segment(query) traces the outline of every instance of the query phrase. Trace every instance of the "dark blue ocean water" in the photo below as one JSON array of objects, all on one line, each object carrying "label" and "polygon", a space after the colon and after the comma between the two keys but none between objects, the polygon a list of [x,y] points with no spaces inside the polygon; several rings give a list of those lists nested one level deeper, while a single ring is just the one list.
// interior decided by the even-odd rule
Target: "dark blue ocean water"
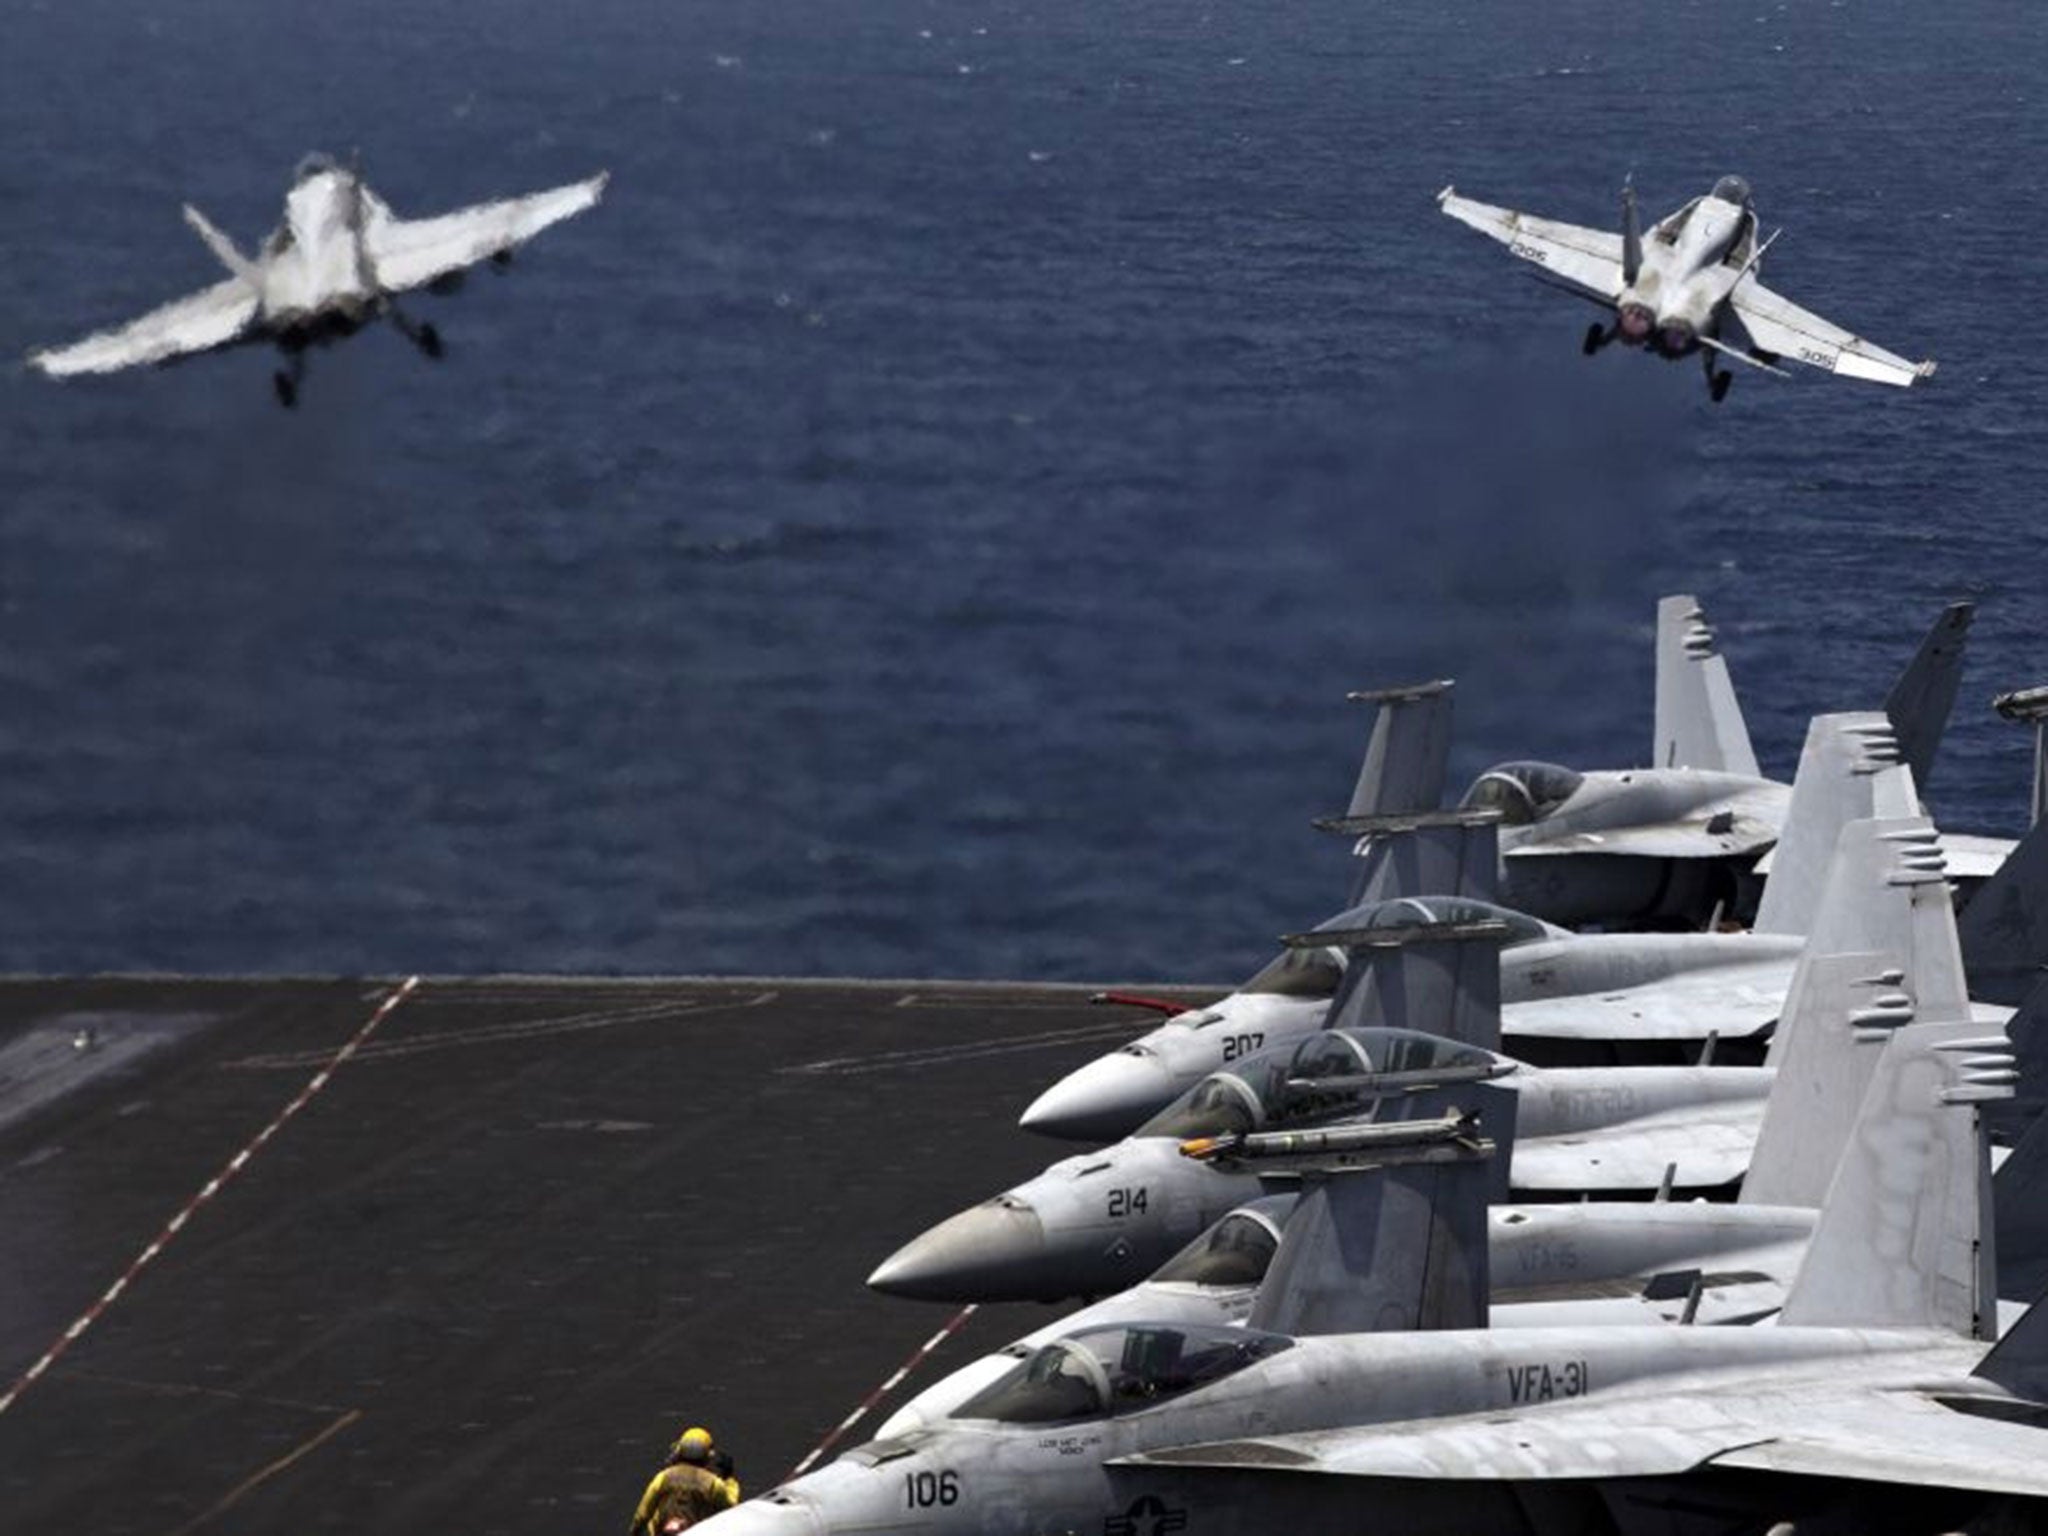
[{"label": "dark blue ocean water", "polygon": [[[1641,3],[723,0],[543,3],[11,0],[0,26],[0,354],[72,338],[219,276],[176,212],[188,198],[246,243],[270,228],[288,170],[307,149],[352,150],[393,207],[413,214],[612,169],[608,202],[454,298],[419,302],[451,342],[437,367],[382,331],[315,358],[299,413],[272,404],[263,352],[70,385],[0,371],[0,969],[724,971],[1231,979],[1342,894],[1341,854],[1306,827],[1347,793],[1365,726],[1344,691],[1436,674],[1459,677],[1458,776],[1506,755],[1615,766],[1648,753],[1651,611],[1660,592],[1697,590],[1718,622],[1766,766],[1789,777],[1809,712],[1871,705],[1945,597],[1981,598],[1973,662],[1932,798],[1947,825],[2013,832],[2023,816],[2027,743],[1984,708],[1993,690],[2048,677],[2040,480],[2048,450],[2047,10],[2030,0]],[[1776,288],[1942,371],[1925,391],[1745,375],[1717,410],[1693,366],[1577,351],[1587,314],[1432,207],[1440,185],[1562,217],[1606,223],[1629,171],[1655,214],[1735,170],[1756,187]]]}]

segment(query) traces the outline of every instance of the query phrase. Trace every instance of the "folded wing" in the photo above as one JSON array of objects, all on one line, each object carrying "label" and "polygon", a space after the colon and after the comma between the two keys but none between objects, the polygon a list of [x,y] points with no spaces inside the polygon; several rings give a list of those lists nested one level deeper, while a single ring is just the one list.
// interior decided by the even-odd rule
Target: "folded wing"
[{"label": "folded wing", "polygon": [[1277,1473],[1486,1482],[1673,1476],[1713,1466],[1746,1468],[1793,1475],[1952,1488],[2026,1497],[2048,1497],[2048,1430],[1953,1411],[1917,1394],[1845,1390],[1747,1394],[1724,1399],[1705,1394],[1631,1398],[1440,1421],[1415,1421],[1168,1450],[1116,1464],[1265,1468]]},{"label": "folded wing", "polygon": [[1610,303],[1618,299],[1624,287],[1622,259],[1623,238],[1620,234],[1532,216],[1459,196],[1448,186],[1439,196],[1439,205],[1446,214],[1508,246],[1512,254],[1541,267],[1565,283]]},{"label": "folded wing", "polygon": [[244,280],[233,278],[161,307],[124,326],[95,334],[69,346],[32,353],[28,362],[52,377],[110,372],[138,365],[160,363],[233,344],[249,335],[258,312],[258,297]]},{"label": "folded wing", "polygon": [[1860,338],[1783,298],[1748,275],[1736,284],[1728,302],[1755,346],[1764,351],[1850,377],[1905,387],[1932,375],[1936,366],[1932,361],[1912,362]]},{"label": "folded wing", "polygon": [[366,254],[381,286],[391,293],[417,287],[491,257],[508,252],[550,226],[594,206],[599,199],[608,178],[604,172],[585,181],[527,196],[478,205],[434,218],[415,220],[398,219],[378,204],[366,221],[363,235]]},{"label": "folded wing", "polygon": [[1713,1033],[1725,1040],[1754,1036],[1778,1018],[1792,974],[1791,961],[1760,960],[1680,975],[1606,993],[1515,1001],[1503,1009],[1503,1032],[1510,1036],[1597,1040],[1701,1040]]}]

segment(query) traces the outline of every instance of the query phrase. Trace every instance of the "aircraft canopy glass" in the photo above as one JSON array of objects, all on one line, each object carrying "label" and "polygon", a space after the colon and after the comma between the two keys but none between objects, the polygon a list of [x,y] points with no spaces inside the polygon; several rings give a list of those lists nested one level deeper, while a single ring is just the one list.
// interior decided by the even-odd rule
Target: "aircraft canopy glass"
[{"label": "aircraft canopy glass", "polygon": [[1283,951],[1238,989],[1239,993],[1271,995],[1307,999],[1334,997],[1343,975],[1344,961],[1329,948],[1291,948]]},{"label": "aircraft canopy glass", "polygon": [[333,158],[325,153],[315,152],[303,157],[295,168],[292,177],[293,186],[300,185],[318,175],[339,170],[339,166]]},{"label": "aircraft canopy glass", "polygon": [[1277,1249],[1277,1238],[1268,1223],[1242,1210],[1228,1214],[1154,1273],[1151,1280],[1211,1286],[1251,1286],[1263,1280]]},{"label": "aircraft canopy glass", "polygon": [[1753,202],[1752,190],[1744,178],[1734,175],[1720,177],[1713,187],[1711,196],[1741,207],[1748,208]]},{"label": "aircraft canopy glass", "polygon": [[1293,1340],[1278,1335],[1224,1326],[1137,1324],[1087,1329],[1043,1345],[1010,1372],[955,1410],[954,1417],[1016,1423],[1047,1423],[1135,1410],[1207,1385],[1292,1347]]},{"label": "aircraft canopy glass", "polygon": [[1406,1030],[1361,1028],[1317,1031],[1301,1041],[1259,1052],[1207,1077],[1139,1128],[1135,1136],[1180,1139],[1299,1127],[1369,1115],[1379,1099],[1425,1087],[1430,1075],[1491,1076],[1502,1070],[1500,1060],[1487,1051],[1444,1038]]},{"label": "aircraft canopy glass", "polygon": [[1498,921],[1506,925],[1510,932],[1504,948],[1549,938],[1556,932],[1538,919],[1521,912],[1475,898],[1453,897],[1409,897],[1364,904],[1350,909],[1318,925],[1319,929],[1335,930],[1397,928]]},{"label": "aircraft canopy glass", "polygon": [[1463,809],[1498,809],[1506,826],[1525,825],[1545,817],[1573,795],[1584,782],[1584,775],[1559,765],[1532,761],[1516,761],[1498,764],[1482,773],[1469,789],[1461,803]]}]

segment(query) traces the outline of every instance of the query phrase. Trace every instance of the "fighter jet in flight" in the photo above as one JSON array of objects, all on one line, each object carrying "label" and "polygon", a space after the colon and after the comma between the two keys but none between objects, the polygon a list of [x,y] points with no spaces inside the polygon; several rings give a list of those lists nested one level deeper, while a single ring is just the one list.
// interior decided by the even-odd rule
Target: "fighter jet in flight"
[{"label": "fighter jet in flight", "polygon": [[284,353],[288,366],[273,376],[278,400],[288,408],[296,403],[307,348],[351,335],[371,321],[388,318],[429,359],[443,355],[436,327],[410,319],[394,302],[402,292],[425,286],[444,293],[459,284],[467,268],[488,259],[502,268],[523,241],[598,202],[608,174],[531,195],[478,205],[427,219],[401,219],[363,183],[358,171],[317,153],[300,163],[285,201],[283,220],[251,257],[189,204],[183,210],[186,222],[232,275],[229,279],[69,346],[34,352],[28,362],[53,377],[108,372],[144,364],[158,364],[247,342],[271,341]]},{"label": "fighter jet in flight", "polygon": [[1703,359],[1712,400],[1721,401],[1732,382],[1732,371],[1714,366],[1720,356],[1784,377],[1780,361],[1787,358],[1845,376],[1904,387],[1934,374],[1933,361],[1913,363],[1800,308],[1762,285],[1757,275],[1763,256],[1777,234],[1761,240],[1751,189],[1741,177],[1724,175],[1706,196],[1695,198],[1645,232],[1641,230],[1633,184],[1624,185],[1621,232],[1594,229],[1527,215],[1460,196],[1448,185],[1437,197],[1443,212],[1508,246],[1511,253],[1542,268],[1548,282],[1614,310],[1612,324],[1591,326],[1583,346],[1589,356],[1616,340],[1673,359],[1698,353]]}]

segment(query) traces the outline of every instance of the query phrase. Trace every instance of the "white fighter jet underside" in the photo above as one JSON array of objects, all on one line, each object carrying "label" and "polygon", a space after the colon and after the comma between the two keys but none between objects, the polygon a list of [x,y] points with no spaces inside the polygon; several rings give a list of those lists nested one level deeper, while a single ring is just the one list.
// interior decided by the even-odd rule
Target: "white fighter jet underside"
[{"label": "white fighter jet underside", "polygon": [[274,378],[281,404],[295,404],[306,349],[350,335],[374,319],[389,319],[429,358],[442,356],[442,341],[433,326],[412,321],[394,304],[397,294],[423,287],[449,292],[468,268],[487,259],[502,267],[517,247],[548,227],[596,204],[607,174],[539,193],[473,206],[429,219],[401,219],[364,184],[356,171],[318,154],[301,163],[285,200],[284,218],[251,258],[193,207],[184,207],[185,221],[232,274],[231,278],[71,345],[32,353],[28,362],[52,377],[111,372],[147,364],[159,364],[247,342],[271,341],[287,355],[288,367]]},{"label": "white fighter jet underside", "polygon": [[1624,187],[1622,228],[1619,232],[1578,226],[1476,201],[1446,187],[1437,197],[1443,212],[1507,246],[1512,254],[1541,268],[1546,280],[1613,310],[1612,324],[1591,326],[1583,344],[1588,356],[1615,340],[1670,358],[1701,354],[1714,401],[1724,397],[1733,375],[1715,366],[1719,356],[1782,375],[1779,361],[1789,359],[1844,376],[1904,387],[1934,374],[1933,361],[1911,362],[1802,308],[1762,285],[1758,275],[1762,258],[1776,235],[1760,241],[1752,194],[1743,178],[1725,175],[1713,188],[1644,231],[1640,228],[1633,187]]}]

